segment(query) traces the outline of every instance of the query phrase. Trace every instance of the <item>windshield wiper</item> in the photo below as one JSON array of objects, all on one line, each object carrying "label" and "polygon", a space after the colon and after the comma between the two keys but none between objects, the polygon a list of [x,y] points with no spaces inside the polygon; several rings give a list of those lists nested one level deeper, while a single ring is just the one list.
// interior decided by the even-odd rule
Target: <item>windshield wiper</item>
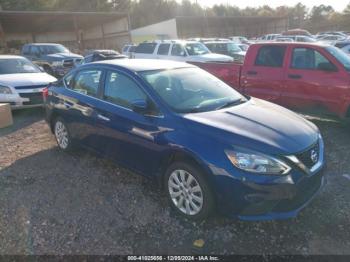
[{"label": "windshield wiper", "polygon": [[229,101],[222,105],[216,108],[215,110],[219,110],[221,109],[230,107],[241,104],[242,103],[246,102],[246,99],[240,98],[240,99]]}]

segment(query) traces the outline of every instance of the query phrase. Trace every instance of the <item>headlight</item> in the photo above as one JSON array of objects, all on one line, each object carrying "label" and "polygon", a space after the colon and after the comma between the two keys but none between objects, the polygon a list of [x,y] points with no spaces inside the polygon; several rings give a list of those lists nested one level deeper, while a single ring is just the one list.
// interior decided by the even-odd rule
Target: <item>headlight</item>
[{"label": "headlight", "polygon": [[63,66],[63,61],[53,61],[52,64],[53,67],[56,67]]},{"label": "headlight", "polygon": [[287,164],[280,160],[273,157],[262,154],[257,152],[241,150],[236,151],[230,150],[225,151],[228,158],[234,166],[245,171],[259,174],[274,175],[284,175],[288,173],[291,169]]},{"label": "headlight", "polygon": [[0,94],[12,94],[12,92],[10,88],[6,86],[1,86],[0,84]]}]

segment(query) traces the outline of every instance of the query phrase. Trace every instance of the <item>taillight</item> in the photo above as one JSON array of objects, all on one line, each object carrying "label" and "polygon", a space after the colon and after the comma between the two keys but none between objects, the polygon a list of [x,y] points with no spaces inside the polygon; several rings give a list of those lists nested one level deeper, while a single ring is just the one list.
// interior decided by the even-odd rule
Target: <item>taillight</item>
[{"label": "taillight", "polygon": [[45,101],[48,96],[48,87],[47,87],[43,89],[42,94],[44,101]]}]

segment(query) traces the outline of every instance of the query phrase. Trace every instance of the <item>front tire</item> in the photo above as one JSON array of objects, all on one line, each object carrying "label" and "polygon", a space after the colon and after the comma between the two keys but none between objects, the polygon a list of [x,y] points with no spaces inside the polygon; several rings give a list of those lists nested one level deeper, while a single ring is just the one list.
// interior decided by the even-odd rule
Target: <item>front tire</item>
[{"label": "front tire", "polygon": [[192,220],[203,220],[210,216],[214,208],[214,198],[211,190],[201,171],[195,165],[183,162],[176,162],[170,166],[166,172],[165,179],[165,187],[167,192],[167,196],[171,206],[176,212],[182,216]]},{"label": "front tire", "polygon": [[64,151],[71,151],[72,149],[72,140],[69,131],[65,122],[62,118],[59,118],[55,119],[53,127],[55,137],[59,148]]}]

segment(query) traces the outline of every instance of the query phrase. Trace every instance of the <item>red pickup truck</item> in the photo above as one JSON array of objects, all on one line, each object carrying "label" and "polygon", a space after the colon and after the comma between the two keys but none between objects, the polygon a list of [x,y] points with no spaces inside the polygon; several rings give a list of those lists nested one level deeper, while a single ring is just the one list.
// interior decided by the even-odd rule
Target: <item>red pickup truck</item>
[{"label": "red pickup truck", "polygon": [[260,43],[251,45],[248,51],[243,64],[231,63],[194,63],[198,66],[206,70],[215,75],[242,93],[263,99],[291,108],[304,111],[309,111],[322,113],[326,112],[335,114],[341,117],[350,117],[350,57],[336,47],[325,45],[302,43],[279,43]]}]

